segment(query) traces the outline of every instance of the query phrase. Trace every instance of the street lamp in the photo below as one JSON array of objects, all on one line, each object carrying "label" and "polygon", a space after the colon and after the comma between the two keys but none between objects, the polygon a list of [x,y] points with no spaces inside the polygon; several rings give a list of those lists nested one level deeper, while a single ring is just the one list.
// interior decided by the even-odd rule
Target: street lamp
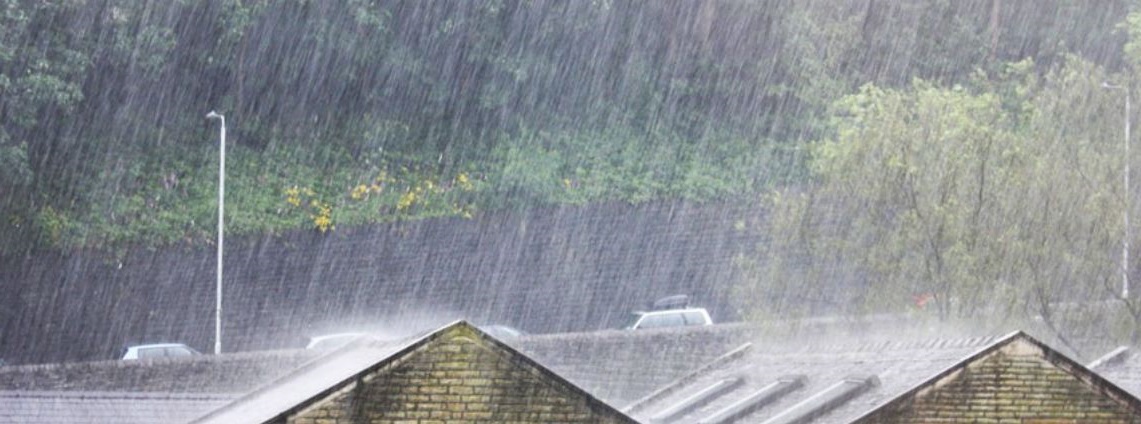
[{"label": "street lamp", "polygon": [[218,206],[217,246],[216,299],[215,322],[215,335],[214,354],[219,354],[221,350],[221,327],[222,305],[223,259],[224,202],[224,198],[226,131],[224,116],[212,111],[206,115],[206,119],[218,119],[220,123],[220,150],[219,173]]},{"label": "street lamp", "polygon": [[1129,278],[1128,274],[1129,264],[1130,207],[1131,209],[1130,196],[1130,135],[1131,113],[1131,94],[1128,86],[1118,86],[1103,82],[1102,87],[1108,89],[1115,89],[1122,90],[1125,94],[1124,139],[1124,168],[1123,172],[1124,192],[1124,203],[1125,203],[1123,216],[1124,224],[1124,231],[1122,239],[1122,261],[1121,265],[1122,285],[1122,298],[1127,300],[1129,289]]}]

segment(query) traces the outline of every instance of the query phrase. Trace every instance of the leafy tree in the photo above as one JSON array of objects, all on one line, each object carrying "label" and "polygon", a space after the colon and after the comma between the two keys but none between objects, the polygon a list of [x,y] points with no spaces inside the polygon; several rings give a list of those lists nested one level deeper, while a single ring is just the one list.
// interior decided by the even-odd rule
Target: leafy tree
[{"label": "leafy tree", "polygon": [[[939,318],[999,317],[997,321],[1056,316],[1059,305],[1090,299],[1113,299],[1121,230],[1121,137],[1104,129],[1113,128],[1112,95],[1099,87],[1105,75],[1097,66],[1072,57],[1039,80],[1030,61],[1008,65],[1003,74],[977,80],[974,90],[919,81],[905,89],[887,89],[869,85],[835,103],[834,135],[813,145],[810,163],[814,184],[804,189],[785,189],[771,195],[773,244],[762,261],[751,264],[753,280],[742,289],[751,296],[751,309],[776,313],[815,311],[908,311],[923,307]],[[1076,331],[1076,321],[1057,328],[1060,334]]]}]

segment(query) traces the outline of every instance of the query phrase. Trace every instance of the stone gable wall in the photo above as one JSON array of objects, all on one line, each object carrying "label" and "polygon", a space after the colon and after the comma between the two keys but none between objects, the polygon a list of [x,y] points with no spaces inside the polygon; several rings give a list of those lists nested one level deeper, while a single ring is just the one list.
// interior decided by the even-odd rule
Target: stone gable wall
[{"label": "stone gable wall", "polygon": [[582,393],[572,390],[523,360],[502,350],[490,348],[472,332],[468,333],[430,342],[423,348],[362,378],[288,418],[287,423],[303,424],[391,423],[395,424],[460,423],[634,423],[629,419]]},{"label": "stone gable wall", "polygon": [[999,351],[979,362],[967,366],[949,379],[918,393],[914,398],[898,407],[858,421],[860,423],[978,423],[982,422],[1001,423],[1101,424],[1122,423],[1141,423],[1141,411],[1131,411],[1121,403],[1102,393],[1096,391],[1077,378],[1037,355],[1022,355]]}]

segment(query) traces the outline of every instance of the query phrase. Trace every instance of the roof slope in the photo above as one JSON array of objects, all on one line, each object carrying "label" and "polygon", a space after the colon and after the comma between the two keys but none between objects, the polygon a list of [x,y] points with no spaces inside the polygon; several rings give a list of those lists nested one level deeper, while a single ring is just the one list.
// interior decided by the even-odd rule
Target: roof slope
[{"label": "roof slope", "polygon": [[927,422],[935,417],[948,422],[973,422],[1004,419],[1024,420],[1029,419],[1053,422],[1126,422],[1141,423],[1141,400],[1080,364],[1024,333],[1017,332],[974,354],[861,417],[854,423],[896,423]]},{"label": "roof slope", "polygon": [[[795,346],[756,342],[750,347],[733,352],[699,373],[687,377],[623,409],[643,422],[695,423],[700,422],[748,423],[789,422],[848,423],[862,414],[906,391],[933,375],[937,374],[991,343],[997,337],[973,337],[953,339],[933,339],[917,342],[871,342],[830,345],[799,344]],[[705,390],[716,391],[725,384],[732,387],[681,412],[665,417],[671,408],[679,407]],[[751,398],[762,402],[737,414],[728,413],[733,405]]]},{"label": "roof slope", "polygon": [[142,392],[191,393],[244,393],[259,387],[262,383],[277,377],[317,357],[320,353],[310,350],[288,350],[229,353],[221,355],[204,355],[188,357],[98,361],[90,362],[11,366],[0,367],[0,391],[27,391]]},{"label": "roof slope", "polygon": [[357,374],[410,348],[407,343],[381,341],[367,336],[317,358],[221,407],[212,411],[192,421],[198,423],[258,423],[270,421],[279,415],[292,410],[314,397],[331,390],[351,379]]},{"label": "roof slope", "polygon": [[1113,383],[1137,397],[1141,397],[1141,356],[1134,353],[1135,348],[1123,347],[1114,352],[1117,356],[1107,361],[1097,361],[1088,365],[1089,368]]},{"label": "roof slope", "polygon": [[154,424],[159,416],[163,422],[186,422],[205,411],[222,406],[233,399],[232,395],[101,392],[19,391],[15,392],[0,392],[0,423],[43,424],[69,423],[74,424],[99,424],[108,423],[131,424]]}]

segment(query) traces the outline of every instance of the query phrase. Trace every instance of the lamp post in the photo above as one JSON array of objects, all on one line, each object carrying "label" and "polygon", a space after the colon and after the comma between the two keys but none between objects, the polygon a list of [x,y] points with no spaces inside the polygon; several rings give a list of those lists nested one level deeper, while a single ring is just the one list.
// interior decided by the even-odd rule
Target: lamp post
[{"label": "lamp post", "polygon": [[1128,86],[1118,86],[1103,82],[1102,87],[1108,89],[1115,89],[1122,90],[1125,94],[1124,139],[1124,167],[1123,171],[1124,195],[1124,206],[1123,211],[1124,230],[1122,240],[1122,260],[1121,265],[1122,287],[1121,297],[1128,300],[1129,284],[1129,247],[1130,225],[1130,211],[1131,207],[1130,196],[1130,141],[1131,107],[1131,94]]},{"label": "lamp post", "polygon": [[211,111],[206,115],[206,119],[218,119],[220,123],[220,150],[219,173],[218,206],[217,249],[216,296],[215,323],[215,335],[214,354],[219,354],[221,350],[221,327],[222,305],[223,259],[224,201],[225,162],[226,140],[226,129],[224,115]]}]

